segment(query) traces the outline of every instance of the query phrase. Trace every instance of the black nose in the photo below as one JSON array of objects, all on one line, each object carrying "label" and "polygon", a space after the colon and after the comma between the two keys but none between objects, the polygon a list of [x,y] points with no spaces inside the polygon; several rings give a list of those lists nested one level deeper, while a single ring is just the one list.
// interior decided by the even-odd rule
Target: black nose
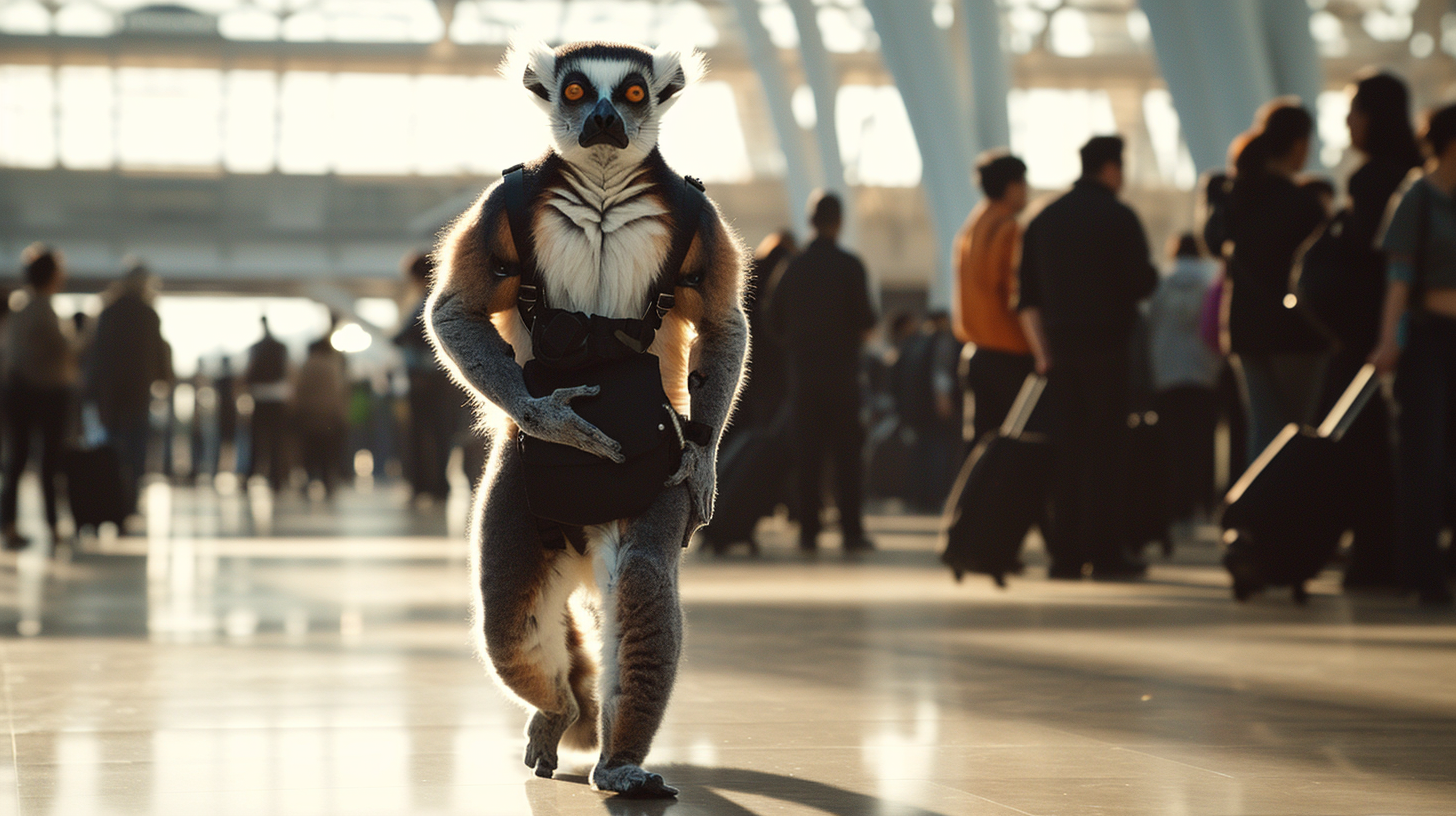
[{"label": "black nose", "polygon": [[603,99],[597,103],[590,116],[591,125],[604,131],[619,122],[620,118],[615,109],[607,100]]},{"label": "black nose", "polygon": [[584,147],[605,143],[621,149],[629,145],[624,123],[612,104],[607,99],[601,99],[585,119],[579,137],[579,144]]}]

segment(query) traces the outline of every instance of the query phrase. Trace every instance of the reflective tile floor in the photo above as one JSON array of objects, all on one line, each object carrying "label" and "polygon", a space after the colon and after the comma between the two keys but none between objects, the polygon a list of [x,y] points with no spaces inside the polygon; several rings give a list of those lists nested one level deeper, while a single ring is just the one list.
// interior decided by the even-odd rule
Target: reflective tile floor
[{"label": "reflective tile floor", "polygon": [[1192,540],[1142,583],[1047,582],[1036,565],[1004,592],[979,579],[956,585],[935,561],[932,518],[881,516],[871,521],[881,551],[849,563],[830,548],[812,562],[797,556],[785,525],[767,524],[762,558],[686,556],[682,570],[689,634],[680,683],[648,764],[683,790],[677,802],[634,802],[598,795],[584,782],[591,757],[568,759],[556,780],[535,779],[521,761],[524,714],[503,699],[471,653],[467,628],[468,583],[458,504],[428,512],[410,510],[396,490],[344,494],[331,506],[157,485],[148,492],[149,535],[88,542],[52,561],[36,551],[0,556],[0,671],[9,741],[0,741],[0,811],[33,814],[496,814],[946,816],[981,814],[1456,814],[1456,615],[1419,611],[1394,598],[1346,599],[1327,576],[1305,609],[1278,593],[1241,606],[1230,601],[1212,542]]}]

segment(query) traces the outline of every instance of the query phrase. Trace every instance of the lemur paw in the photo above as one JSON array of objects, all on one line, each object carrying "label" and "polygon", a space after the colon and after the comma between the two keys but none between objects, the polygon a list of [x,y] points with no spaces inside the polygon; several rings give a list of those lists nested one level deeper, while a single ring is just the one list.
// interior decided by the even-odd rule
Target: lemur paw
[{"label": "lemur paw", "polygon": [[522,430],[529,436],[579,449],[617,463],[626,461],[620,444],[576,413],[571,406],[572,401],[579,398],[595,396],[601,390],[596,386],[583,386],[572,388],[558,389],[548,396],[530,399],[517,421]]},{"label": "lemur paw", "polygon": [[527,728],[528,743],[523,762],[533,768],[536,775],[543,778],[551,778],[558,765],[557,747],[563,733],[576,719],[576,712],[556,714],[537,711],[532,717]]},{"label": "lemur paw", "polygon": [[648,772],[637,766],[628,764],[607,768],[597,766],[592,773],[592,783],[599,791],[614,792],[625,798],[660,799],[677,797],[678,789],[666,784],[662,776],[655,773]]},{"label": "lemur paw", "polygon": [[689,441],[685,444],[679,469],[666,483],[667,488],[686,483],[696,516],[703,525],[711,520],[716,486],[716,458],[714,450]]}]

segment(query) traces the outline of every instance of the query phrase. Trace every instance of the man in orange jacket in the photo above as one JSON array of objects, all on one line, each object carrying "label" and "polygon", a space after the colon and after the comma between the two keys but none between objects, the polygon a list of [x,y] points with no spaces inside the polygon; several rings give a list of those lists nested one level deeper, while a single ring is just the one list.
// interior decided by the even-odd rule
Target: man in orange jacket
[{"label": "man in orange jacket", "polygon": [[1017,218],[1028,202],[1027,167],[1019,158],[1002,152],[984,155],[977,165],[980,184],[987,197],[972,212],[955,240],[955,275],[954,326],[956,337],[967,345],[970,356],[965,366],[966,382],[973,406],[973,426],[977,440],[1002,424],[1026,375],[1034,369],[1033,357],[1015,309],[1021,233]]}]

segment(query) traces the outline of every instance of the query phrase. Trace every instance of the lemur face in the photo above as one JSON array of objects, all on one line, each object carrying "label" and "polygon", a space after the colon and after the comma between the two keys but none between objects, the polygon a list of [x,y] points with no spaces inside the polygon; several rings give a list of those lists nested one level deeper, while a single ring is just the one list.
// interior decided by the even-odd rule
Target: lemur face
[{"label": "lemur face", "polygon": [[550,118],[553,141],[557,152],[572,164],[608,165],[624,160],[632,164],[647,156],[657,144],[661,115],[675,102],[678,94],[702,69],[699,55],[660,49],[654,52],[631,44],[574,43],[551,50],[542,46],[527,51],[521,79]]}]

